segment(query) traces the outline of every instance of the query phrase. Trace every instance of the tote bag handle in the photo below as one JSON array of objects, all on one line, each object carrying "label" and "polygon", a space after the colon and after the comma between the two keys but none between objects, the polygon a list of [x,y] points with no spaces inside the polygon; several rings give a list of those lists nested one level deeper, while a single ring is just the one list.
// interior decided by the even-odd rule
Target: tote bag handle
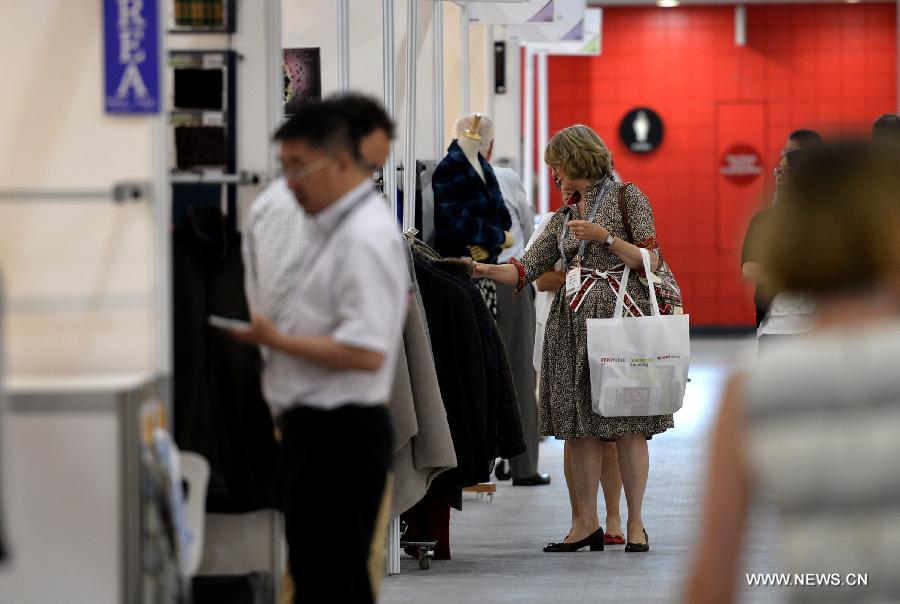
[{"label": "tote bag handle", "polygon": [[[638,248],[642,257],[645,274],[647,280],[652,313],[655,316],[660,316],[650,263],[649,252],[644,248]],[[621,318],[624,308],[624,299],[630,274],[630,269],[626,264],[624,269],[619,291],[617,295],[615,308],[613,318]]]}]

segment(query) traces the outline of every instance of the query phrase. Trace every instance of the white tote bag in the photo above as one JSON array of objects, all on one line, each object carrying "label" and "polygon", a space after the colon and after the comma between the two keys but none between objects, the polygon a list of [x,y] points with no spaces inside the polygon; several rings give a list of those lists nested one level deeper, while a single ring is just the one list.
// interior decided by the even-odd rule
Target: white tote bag
[{"label": "white tote bag", "polygon": [[[688,379],[690,352],[689,315],[660,315],[654,287],[648,287],[653,315],[623,318],[624,299],[630,271],[626,265],[618,295],[613,319],[587,319],[587,338],[593,412],[608,417],[661,415],[673,413],[681,408]],[[649,255],[645,249],[641,249],[647,282],[652,284]]]}]

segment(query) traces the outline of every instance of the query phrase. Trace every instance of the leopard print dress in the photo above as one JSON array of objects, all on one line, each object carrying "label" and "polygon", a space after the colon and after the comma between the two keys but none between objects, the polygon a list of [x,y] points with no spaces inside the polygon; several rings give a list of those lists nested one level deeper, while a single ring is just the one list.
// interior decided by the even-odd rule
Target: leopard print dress
[{"label": "leopard print dress", "polygon": [[[578,312],[572,311],[566,299],[564,288],[555,295],[546,326],[540,377],[539,422],[541,434],[563,440],[592,437],[610,441],[628,434],[641,434],[648,438],[674,427],[673,415],[633,417],[602,417],[592,411],[590,377],[587,350],[587,318],[610,318],[614,311],[616,298],[613,290],[604,283],[599,283],[589,291]],[[581,219],[576,206],[566,206],[556,212],[541,235],[530,247],[521,260],[527,284],[553,268],[560,257],[560,237],[565,233],[563,247],[566,265],[575,259],[580,243],[564,225],[570,220]],[[589,217],[595,203],[600,204],[593,221],[605,227],[617,237],[628,240],[618,203],[622,183],[612,183],[601,200],[596,199],[603,186],[601,180],[589,186],[585,193],[585,212]],[[625,189],[625,204],[636,245],[660,253],[652,212],[648,199],[632,184]],[[599,242],[588,241],[581,266],[603,271],[622,264],[622,260]],[[637,278],[631,278],[627,290],[644,314],[651,314],[647,288]],[[656,273],[669,270],[662,262]]]}]

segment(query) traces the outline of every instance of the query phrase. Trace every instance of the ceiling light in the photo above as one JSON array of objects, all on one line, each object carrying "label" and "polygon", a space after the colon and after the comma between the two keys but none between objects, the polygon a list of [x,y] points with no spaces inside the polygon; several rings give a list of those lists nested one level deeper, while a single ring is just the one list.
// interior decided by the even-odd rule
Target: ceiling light
[{"label": "ceiling light", "polygon": [[658,7],[667,8],[672,8],[680,6],[679,0],[657,0],[656,4]]}]

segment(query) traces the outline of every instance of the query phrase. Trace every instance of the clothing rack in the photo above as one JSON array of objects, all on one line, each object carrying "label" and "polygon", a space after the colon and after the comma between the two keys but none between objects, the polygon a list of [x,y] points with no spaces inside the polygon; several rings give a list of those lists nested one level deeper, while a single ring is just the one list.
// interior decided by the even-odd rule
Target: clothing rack
[{"label": "clothing rack", "polygon": [[261,181],[260,173],[245,171],[232,174],[227,173],[223,174],[210,174],[201,172],[191,173],[173,173],[170,178],[170,182],[174,184],[221,184],[247,186],[258,185]]},{"label": "clothing rack", "polygon": [[70,202],[109,200],[119,203],[141,201],[150,197],[151,187],[150,182],[136,181],[121,181],[113,184],[110,189],[0,189],[0,202],[33,202],[37,201]]}]

